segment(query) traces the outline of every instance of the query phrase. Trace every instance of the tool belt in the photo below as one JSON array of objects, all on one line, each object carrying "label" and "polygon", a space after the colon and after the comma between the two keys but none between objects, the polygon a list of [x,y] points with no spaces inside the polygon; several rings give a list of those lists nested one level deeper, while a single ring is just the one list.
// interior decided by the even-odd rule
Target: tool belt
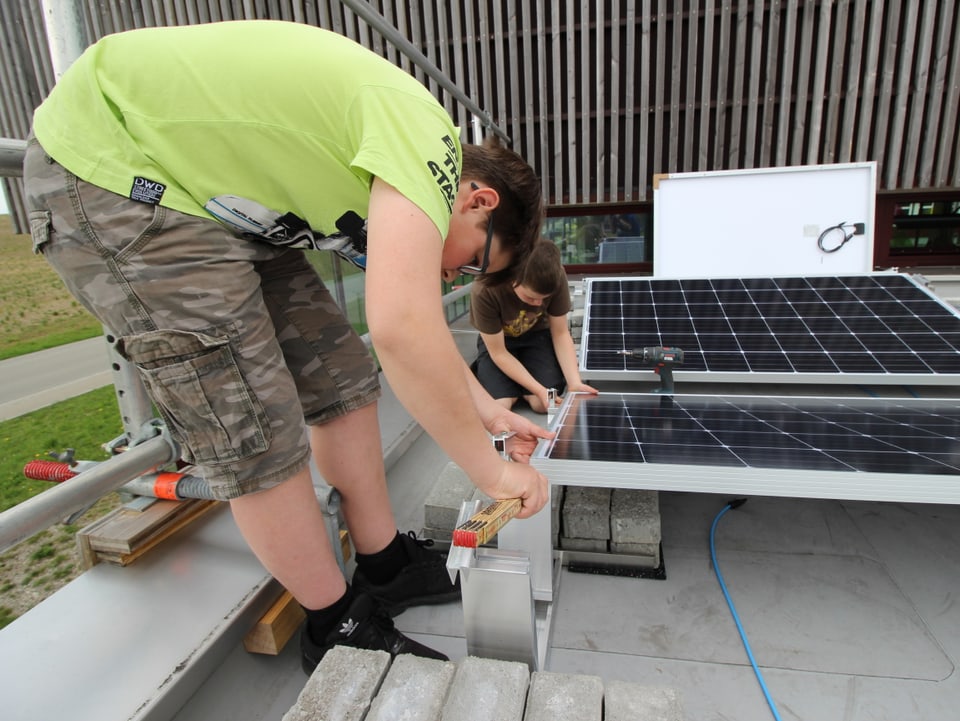
[{"label": "tool belt", "polygon": [[314,230],[303,219],[291,212],[281,214],[265,207],[255,201],[232,195],[220,195],[210,199],[204,206],[210,214],[241,237],[285,247],[312,250],[330,250],[362,270],[366,270],[367,238],[367,222],[354,211],[347,211],[335,223],[338,233],[327,235]]}]

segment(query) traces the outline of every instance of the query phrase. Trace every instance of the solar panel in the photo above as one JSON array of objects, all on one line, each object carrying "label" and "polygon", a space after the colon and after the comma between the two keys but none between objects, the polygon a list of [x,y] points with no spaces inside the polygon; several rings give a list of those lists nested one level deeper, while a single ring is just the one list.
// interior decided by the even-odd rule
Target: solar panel
[{"label": "solar panel", "polygon": [[553,483],[739,494],[951,503],[960,502],[960,410],[955,399],[840,398],[775,396],[626,394],[602,393],[598,396],[577,393],[567,395],[551,427],[557,434],[551,442],[542,442],[531,460]]},{"label": "solar panel", "polygon": [[684,363],[675,367],[676,378],[703,381],[956,384],[960,378],[960,314],[906,274],[883,274],[765,278],[665,279],[631,277],[586,279],[584,327],[581,341],[580,370],[585,379],[651,379],[650,366],[622,352],[649,346],[671,346],[684,350]]}]

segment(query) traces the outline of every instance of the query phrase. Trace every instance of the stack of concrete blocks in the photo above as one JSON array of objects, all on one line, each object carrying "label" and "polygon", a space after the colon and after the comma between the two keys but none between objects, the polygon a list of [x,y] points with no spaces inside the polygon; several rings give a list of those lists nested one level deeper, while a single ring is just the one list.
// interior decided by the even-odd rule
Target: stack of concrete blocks
[{"label": "stack of concrete blocks", "polygon": [[308,680],[296,703],[283,717],[282,721],[505,721],[682,721],[682,708],[677,690],[620,681],[604,682],[596,676],[538,672],[530,673],[526,664],[467,656],[457,663],[401,655],[392,661],[388,653],[338,646],[327,653]]},{"label": "stack of concrete blocks", "polygon": [[571,486],[567,488],[562,514],[563,525],[559,540],[559,548],[563,550],[630,555],[638,565],[656,568],[660,566],[661,529],[658,492],[638,489],[616,489]]},{"label": "stack of concrete blocks", "polygon": [[[553,486],[551,490],[551,527],[553,531],[553,547],[560,550],[631,555],[634,565],[653,568],[660,567],[660,546],[661,530],[658,495],[655,491],[569,486]],[[451,461],[443,469],[425,502],[423,536],[444,542],[451,541],[463,502],[479,500],[482,508],[493,501],[474,486],[464,471]]]}]

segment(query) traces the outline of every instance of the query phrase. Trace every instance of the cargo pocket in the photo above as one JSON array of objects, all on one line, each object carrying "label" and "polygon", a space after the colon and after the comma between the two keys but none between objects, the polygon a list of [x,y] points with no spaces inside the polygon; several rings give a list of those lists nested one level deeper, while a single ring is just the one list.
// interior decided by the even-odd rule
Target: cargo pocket
[{"label": "cargo pocket", "polygon": [[174,440],[181,444],[184,461],[201,465],[219,465],[251,457],[267,450],[271,437],[268,421],[261,405],[237,365],[229,339],[196,332],[162,330],[121,338],[117,349],[137,367]]},{"label": "cargo pocket", "polygon": [[52,222],[52,216],[50,211],[41,211],[30,211],[28,215],[31,236],[33,243],[33,250],[35,254],[41,254],[43,247],[50,239],[50,233]]}]

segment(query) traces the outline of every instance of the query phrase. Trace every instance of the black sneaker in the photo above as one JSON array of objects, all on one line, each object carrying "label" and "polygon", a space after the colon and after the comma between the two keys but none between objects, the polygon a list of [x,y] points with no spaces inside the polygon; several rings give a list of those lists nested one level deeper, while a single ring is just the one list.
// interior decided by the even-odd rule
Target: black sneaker
[{"label": "black sneaker", "polygon": [[448,657],[405,636],[396,629],[393,622],[383,609],[367,594],[358,592],[347,611],[338,622],[336,626],[327,636],[322,644],[318,644],[310,637],[306,624],[301,628],[300,641],[303,669],[306,674],[311,675],[322,657],[337,644],[365,649],[386,651],[394,657],[400,654],[410,654],[427,658],[447,661]]},{"label": "black sneaker", "polygon": [[369,594],[381,604],[390,616],[395,616],[412,606],[438,604],[460,600],[461,594],[458,575],[456,583],[451,583],[446,565],[447,553],[429,547],[433,545],[432,539],[417,539],[414,531],[400,536],[409,560],[393,580],[385,584],[372,584],[358,567],[351,582],[355,589]]}]

